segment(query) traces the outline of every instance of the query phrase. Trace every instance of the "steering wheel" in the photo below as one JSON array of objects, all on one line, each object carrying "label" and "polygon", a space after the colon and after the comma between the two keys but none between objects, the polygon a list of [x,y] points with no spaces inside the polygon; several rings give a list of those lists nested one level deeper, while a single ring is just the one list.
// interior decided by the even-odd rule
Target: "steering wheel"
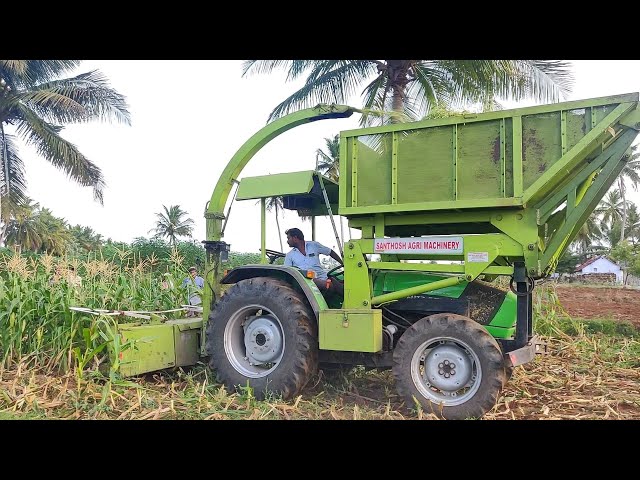
[{"label": "steering wheel", "polygon": [[269,259],[269,264],[273,264],[277,258],[287,257],[285,256],[287,255],[283,253],[278,251],[267,249],[265,249],[265,253],[266,255]]},{"label": "steering wheel", "polygon": [[[338,272],[339,270],[343,270],[344,268],[344,266],[343,265],[339,265],[329,270],[331,271],[327,272],[327,277],[329,277],[336,278],[344,273],[343,271]],[[339,273],[334,273],[337,272]]]}]

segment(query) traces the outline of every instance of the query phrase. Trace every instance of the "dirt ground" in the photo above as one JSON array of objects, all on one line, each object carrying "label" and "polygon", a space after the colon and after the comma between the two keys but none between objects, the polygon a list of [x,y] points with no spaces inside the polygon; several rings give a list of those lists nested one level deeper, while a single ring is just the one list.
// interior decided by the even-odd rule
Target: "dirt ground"
[{"label": "dirt ground", "polygon": [[568,314],[575,318],[594,319],[604,319],[625,320],[633,323],[636,327],[640,328],[640,290],[631,288],[624,289],[620,288],[577,286],[555,286],[561,304]]}]

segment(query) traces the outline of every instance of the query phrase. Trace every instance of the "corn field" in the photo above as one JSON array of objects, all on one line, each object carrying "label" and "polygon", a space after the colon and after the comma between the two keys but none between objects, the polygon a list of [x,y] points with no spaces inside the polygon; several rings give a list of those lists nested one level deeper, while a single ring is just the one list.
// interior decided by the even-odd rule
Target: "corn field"
[{"label": "corn field", "polygon": [[151,273],[155,259],[143,260],[128,257],[128,252],[122,252],[119,263],[96,259],[87,261],[71,260],[45,255],[28,259],[19,255],[6,256],[0,260],[0,364],[4,367],[9,367],[27,356],[33,360],[33,365],[62,373],[74,368],[79,360],[104,345],[106,341],[98,333],[99,322],[87,315],[70,310],[72,306],[96,309],[130,311],[160,311],[174,308],[187,302],[186,292],[180,285],[187,274],[181,258],[175,251],[172,257],[172,266],[165,274]]}]

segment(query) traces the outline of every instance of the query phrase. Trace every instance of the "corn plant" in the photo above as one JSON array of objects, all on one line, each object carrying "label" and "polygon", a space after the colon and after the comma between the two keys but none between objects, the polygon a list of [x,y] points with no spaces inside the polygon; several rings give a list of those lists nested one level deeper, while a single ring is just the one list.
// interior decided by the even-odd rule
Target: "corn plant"
[{"label": "corn plant", "polygon": [[[47,254],[28,259],[18,254],[6,255],[0,258],[0,365],[9,366],[27,355],[32,356],[37,365],[64,372],[75,367],[79,376],[92,360],[97,360],[106,353],[104,345],[109,340],[100,335],[97,318],[70,310],[72,306],[121,311],[156,311],[169,310],[185,303],[187,297],[181,281],[188,275],[182,259],[177,253],[171,257],[171,266],[162,274],[154,272],[155,258],[136,258],[123,251],[118,263],[96,258],[83,261],[77,259],[57,258]],[[118,322],[132,321],[127,317],[117,317]]]}]

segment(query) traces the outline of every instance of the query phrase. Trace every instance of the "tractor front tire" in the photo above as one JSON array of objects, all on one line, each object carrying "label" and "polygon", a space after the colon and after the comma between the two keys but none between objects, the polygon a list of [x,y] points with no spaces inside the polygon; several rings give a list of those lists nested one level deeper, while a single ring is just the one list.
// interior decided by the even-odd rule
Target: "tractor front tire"
[{"label": "tractor front tire", "polygon": [[506,373],[500,346],[483,326],[464,316],[447,313],[441,313],[422,318],[404,332],[400,338],[393,354],[393,373],[397,390],[411,408],[417,403],[427,412],[446,419],[456,419],[479,418],[494,407],[506,380]]},{"label": "tractor front tire", "polygon": [[216,372],[217,380],[231,391],[248,386],[252,388],[254,396],[262,401],[269,393],[287,399],[299,394],[318,370],[318,342],[317,323],[314,315],[303,296],[297,292],[286,282],[268,277],[259,277],[239,281],[223,295],[210,314],[206,334],[206,344],[210,368]]}]

